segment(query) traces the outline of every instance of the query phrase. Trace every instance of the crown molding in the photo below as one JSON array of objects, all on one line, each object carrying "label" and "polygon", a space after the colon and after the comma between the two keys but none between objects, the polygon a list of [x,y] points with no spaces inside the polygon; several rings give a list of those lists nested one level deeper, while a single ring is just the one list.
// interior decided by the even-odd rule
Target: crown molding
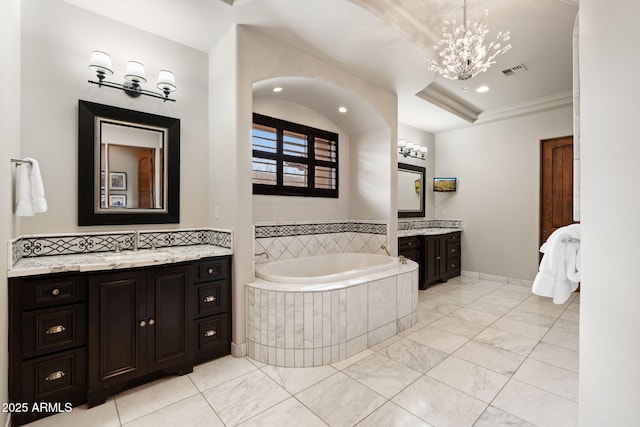
[{"label": "crown molding", "polygon": [[492,122],[525,115],[542,112],[571,105],[573,105],[573,91],[568,91],[533,99],[520,103],[513,104],[508,106],[481,112],[478,116],[475,124],[479,124]]},{"label": "crown molding", "polygon": [[468,103],[461,98],[454,95],[436,83],[433,82],[416,94],[416,96],[457,116],[471,123],[475,123],[482,111],[476,107]]}]

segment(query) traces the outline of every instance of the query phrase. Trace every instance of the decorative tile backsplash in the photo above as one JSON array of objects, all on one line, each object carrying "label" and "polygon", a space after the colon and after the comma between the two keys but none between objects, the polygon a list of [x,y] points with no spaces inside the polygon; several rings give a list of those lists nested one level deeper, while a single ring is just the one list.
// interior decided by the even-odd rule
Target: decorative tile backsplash
[{"label": "decorative tile backsplash", "polygon": [[463,220],[442,220],[426,219],[420,218],[422,219],[416,219],[402,220],[398,221],[398,231],[412,230],[416,229],[431,228],[463,228]]},{"label": "decorative tile backsplash", "polygon": [[[10,243],[12,265],[24,257],[33,257],[78,254],[113,251],[117,245],[122,250],[133,250],[135,231],[129,232],[97,233],[89,233],[57,235],[45,235],[23,236]],[[232,249],[232,236],[230,231],[210,229],[186,229],[182,230],[139,231],[138,249],[149,249],[154,246],[158,248],[162,247],[183,246],[209,244]]]},{"label": "decorative tile backsplash", "polygon": [[265,254],[269,257],[259,255],[255,261],[259,263],[269,261],[344,252],[385,253],[383,246],[387,244],[387,223],[380,221],[334,221],[307,223],[290,222],[286,223],[255,224],[255,254]]}]

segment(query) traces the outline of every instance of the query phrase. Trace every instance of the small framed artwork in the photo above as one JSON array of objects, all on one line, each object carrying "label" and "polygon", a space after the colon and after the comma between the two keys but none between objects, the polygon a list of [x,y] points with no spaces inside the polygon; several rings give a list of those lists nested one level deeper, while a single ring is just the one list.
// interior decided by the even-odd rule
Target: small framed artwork
[{"label": "small framed artwork", "polygon": [[110,172],[109,177],[109,188],[112,190],[127,190],[127,176],[126,172]]},{"label": "small framed artwork", "polygon": [[112,207],[126,207],[127,205],[127,195],[125,194],[116,194],[114,195],[110,195],[109,198],[109,205]]}]

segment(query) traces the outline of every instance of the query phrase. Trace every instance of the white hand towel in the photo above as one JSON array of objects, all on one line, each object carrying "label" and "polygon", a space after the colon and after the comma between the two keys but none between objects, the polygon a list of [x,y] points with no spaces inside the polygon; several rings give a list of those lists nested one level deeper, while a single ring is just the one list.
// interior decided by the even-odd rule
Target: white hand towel
[{"label": "white hand towel", "polygon": [[42,213],[46,212],[48,208],[47,203],[45,197],[45,193],[40,170],[38,162],[32,158],[26,158],[25,160],[31,161],[31,196],[34,213]]},{"label": "white hand towel", "polygon": [[24,162],[17,166],[16,175],[16,208],[15,212],[16,216],[34,216],[34,212],[31,191],[31,164]]}]

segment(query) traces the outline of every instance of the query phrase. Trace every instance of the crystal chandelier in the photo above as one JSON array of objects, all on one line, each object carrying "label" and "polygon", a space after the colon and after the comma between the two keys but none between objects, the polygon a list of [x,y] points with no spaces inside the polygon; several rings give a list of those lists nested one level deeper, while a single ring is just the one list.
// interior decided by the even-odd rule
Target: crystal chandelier
[{"label": "crystal chandelier", "polygon": [[505,52],[511,48],[511,44],[502,45],[501,42],[507,42],[510,38],[510,32],[499,32],[495,40],[486,47],[483,40],[489,31],[484,21],[488,14],[486,9],[482,19],[472,24],[467,19],[467,1],[464,0],[463,13],[463,23],[457,27],[455,19],[450,23],[444,20],[443,36],[438,44],[434,46],[434,50],[440,51],[441,63],[432,59],[431,70],[436,71],[446,78],[454,80],[467,80],[482,72],[486,71],[491,65],[495,63],[494,58],[498,55]]}]

